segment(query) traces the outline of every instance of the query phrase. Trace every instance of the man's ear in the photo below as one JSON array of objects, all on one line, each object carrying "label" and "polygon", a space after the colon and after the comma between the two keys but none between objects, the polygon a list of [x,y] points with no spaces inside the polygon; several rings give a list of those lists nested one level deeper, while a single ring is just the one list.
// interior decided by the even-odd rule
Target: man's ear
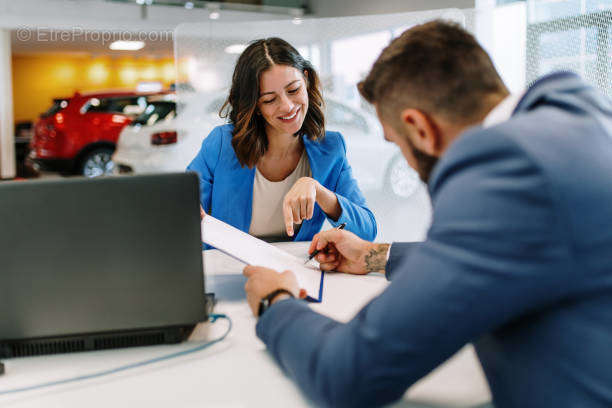
[{"label": "man's ear", "polygon": [[402,123],[406,128],[407,134],[414,135],[411,139],[412,143],[420,150],[432,156],[438,156],[441,154],[442,146],[442,140],[441,135],[435,123],[424,113],[416,109],[409,108],[402,111],[401,110],[400,117]]}]

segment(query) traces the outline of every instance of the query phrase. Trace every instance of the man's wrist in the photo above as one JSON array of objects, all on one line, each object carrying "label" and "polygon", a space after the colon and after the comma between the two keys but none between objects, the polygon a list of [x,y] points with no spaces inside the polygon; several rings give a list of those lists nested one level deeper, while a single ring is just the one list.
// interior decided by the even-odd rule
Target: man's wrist
[{"label": "man's wrist", "polygon": [[378,244],[372,243],[365,256],[365,268],[366,272],[379,272],[384,274],[387,262],[389,258],[390,250],[390,244],[382,243],[384,244]]},{"label": "man's wrist", "polygon": [[284,296],[290,298],[295,298],[295,296],[290,290],[283,288],[278,288],[267,295],[260,300],[259,305],[257,316],[260,317],[264,314],[267,309],[272,306],[275,302],[280,300],[279,297]]},{"label": "man's wrist", "polygon": [[277,303],[279,301],[293,298],[295,298],[285,293],[279,293],[270,300],[270,305]]}]

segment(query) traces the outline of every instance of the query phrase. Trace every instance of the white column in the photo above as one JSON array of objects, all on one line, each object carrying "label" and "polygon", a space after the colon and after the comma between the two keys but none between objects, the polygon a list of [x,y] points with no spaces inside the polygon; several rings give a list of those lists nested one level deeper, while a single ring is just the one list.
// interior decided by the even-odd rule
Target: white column
[{"label": "white column", "polygon": [[11,44],[10,31],[0,29],[0,178],[5,179],[15,178],[16,173],[14,135],[13,110],[12,80],[11,69]]}]

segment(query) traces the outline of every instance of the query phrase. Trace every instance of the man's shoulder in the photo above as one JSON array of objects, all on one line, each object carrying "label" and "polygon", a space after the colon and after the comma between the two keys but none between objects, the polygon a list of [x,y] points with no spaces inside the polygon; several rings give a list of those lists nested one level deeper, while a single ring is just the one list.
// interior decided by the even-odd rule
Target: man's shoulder
[{"label": "man's shoulder", "polygon": [[434,191],[450,177],[463,173],[469,173],[472,178],[484,177],[496,167],[506,165],[509,160],[519,161],[530,160],[513,137],[512,125],[505,122],[499,125],[488,128],[476,127],[468,130],[459,136],[449,147],[436,166],[430,178],[430,186]]},{"label": "man's shoulder", "polygon": [[[612,145],[612,140],[593,115],[575,112],[548,105],[542,105],[536,109],[515,113],[509,120],[488,128],[475,127],[464,132],[448,148],[432,176],[433,181],[450,172],[473,169],[478,166],[483,170],[490,171],[518,161],[529,162],[553,184],[561,184],[568,174],[596,174],[607,173],[611,169],[609,152]],[[596,177],[590,181],[596,183],[604,182]],[[576,189],[580,185],[564,186]]]}]

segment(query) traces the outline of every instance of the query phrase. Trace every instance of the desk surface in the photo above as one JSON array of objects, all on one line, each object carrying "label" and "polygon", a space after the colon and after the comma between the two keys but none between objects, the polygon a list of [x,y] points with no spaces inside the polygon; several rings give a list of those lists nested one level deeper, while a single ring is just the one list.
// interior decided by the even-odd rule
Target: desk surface
[{"label": "desk surface", "polygon": [[[224,341],[202,351],[182,357],[96,379],[0,397],[0,407],[107,407],[116,406],[179,407],[206,407],[312,406],[273,361],[255,334],[255,321],[245,301],[243,288],[245,280],[241,273],[243,264],[217,251],[205,251],[204,255],[207,291],[215,291],[219,300],[215,312],[228,314],[233,320],[233,330]],[[189,342],[181,344],[12,359],[5,361],[6,374],[0,377],[0,391],[60,379],[79,376],[187,349],[223,334],[227,326],[223,320],[213,324],[203,324],[197,327]],[[454,356],[408,390],[404,398],[397,406],[418,407],[446,405],[453,406],[474,406],[490,401],[490,393],[479,363],[471,346],[466,346]],[[323,303],[311,305],[317,311],[341,321],[347,321],[368,301],[385,289],[388,283],[383,276],[351,276],[343,274],[326,274]],[[278,246],[299,256],[305,256],[308,243],[282,243]]]}]

